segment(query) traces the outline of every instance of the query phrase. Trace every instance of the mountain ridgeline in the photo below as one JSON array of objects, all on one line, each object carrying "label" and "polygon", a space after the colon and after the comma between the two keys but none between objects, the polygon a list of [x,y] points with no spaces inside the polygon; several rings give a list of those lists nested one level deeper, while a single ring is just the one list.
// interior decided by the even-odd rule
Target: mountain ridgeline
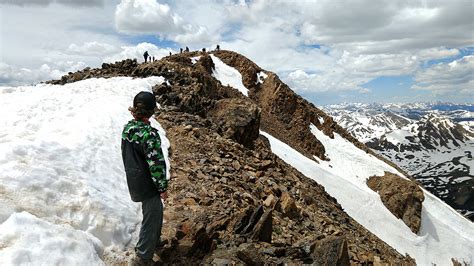
[{"label": "mountain ridgeline", "polygon": [[[336,134],[372,156],[376,156],[374,152],[358,141],[324,112],[297,95],[273,73],[262,69],[244,56],[231,51],[215,51],[211,53],[191,52],[168,56],[154,62],[140,64],[130,59],[93,69],[89,68],[62,77],[48,83],[63,84],[90,78],[106,78],[118,76],[146,77],[161,76],[167,80],[152,89],[161,108],[155,117],[165,129],[170,142],[171,178],[163,234],[166,244],[158,254],[164,263],[207,263],[224,264],[243,263],[254,265],[273,263],[313,263],[317,265],[338,265],[384,263],[414,265],[414,259],[407,255],[403,255],[370,232],[346,213],[339,203],[320,185],[295,169],[273,153],[268,139],[259,133],[263,131],[284,142],[306,157],[319,163],[331,161],[324,145],[311,131],[312,125],[332,139]],[[422,192],[413,181],[392,174],[388,174],[372,182],[375,191],[391,191],[383,195],[382,201],[395,217],[400,219],[416,234],[420,228]],[[213,56],[239,71],[243,85],[249,90],[247,96],[215,79],[215,62]],[[105,258],[111,263],[114,258]]]}]

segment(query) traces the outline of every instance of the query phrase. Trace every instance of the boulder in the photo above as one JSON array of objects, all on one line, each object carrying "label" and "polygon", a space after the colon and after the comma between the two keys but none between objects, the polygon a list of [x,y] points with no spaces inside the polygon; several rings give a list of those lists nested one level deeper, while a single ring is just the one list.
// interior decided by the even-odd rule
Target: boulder
[{"label": "boulder", "polygon": [[263,203],[264,206],[267,207],[273,208],[275,205],[277,200],[273,194],[271,194],[268,196],[267,197]]},{"label": "boulder", "polygon": [[204,55],[203,57],[202,55],[196,64],[197,67],[202,66],[208,74],[212,74],[212,72],[215,67],[214,63],[209,55]]},{"label": "boulder", "polygon": [[246,265],[252,266],[263,265],[265,264],[265,262],[261,255],[259,254],[258,250],[254,248],[251,246],[245,246],[245,247],[238,250],[236,254],[239,259],[243,261]]},{"label": "boulder", "polygon": [[224,99],[217,101],[214,107],[208,114],[212,121],[220,127],[225,137],[232,139],[241,144],[247,147],[251,147],[254,141],[259,137],[260,115],[260,108],[249,99],[242,99],[232,98],[230,99]]},{"label": "boulder", "polygon": [[348,252],[347,241],[342,237],[336,237],[330,236],[318,241],[314,242],[311,248],[311,256],[314,265],[336,265],[341,266],[350,265],[349,260],[349,256]]},{"label": "boulder", "polygon": [[292,218],[294,218],[298,216],[298,209],[293,198],[292,198],[288,192],[283,192],[277,207],[285,216]]},{"label": "boulder", "polygon": [[402,219],[405,224],[415,233],[418,233],[421,223],[421,217],[422,203],[424,199],[424,194],[418,185],[412,181],[400,177],[391,173],[385,172],[385,176],[373,176],[368,179],[367,184],[370,188],[379,194],[382,201],[388,210],[398,218]]}]

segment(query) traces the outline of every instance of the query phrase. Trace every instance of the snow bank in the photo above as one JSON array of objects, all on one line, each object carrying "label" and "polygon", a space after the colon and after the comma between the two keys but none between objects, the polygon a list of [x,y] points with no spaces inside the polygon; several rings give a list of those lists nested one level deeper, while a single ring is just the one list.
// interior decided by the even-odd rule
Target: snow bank
[{"label": "snow bank", "polygon": [[[62,86],[56,85],[44,85],[0,88],[0,113],[5,114],[0,117],[0,210],[0,224],[17,212],[27,211],[45,222],[44,226],[69,224],[72,228],[89,233],[99,239],[106,253],[120,251],[134,243],[135,233],[141,220],[140,205],[131,201],[126,182],[120,150],[122,129],[126,122],[132,118],[127,108],[131,105],[134,95],[140,91],[151,91],[151,87],[164,81],[163,77],[152,77],[144,79],[134,79],[126,77],[119,77],[108,79],[90,79]],[[167,148],[170,142],[162,135],[163,146],[168,167]],[[9,260],[12,253],[6,253],[4,247],[0,252],[0,259]],[[39,249],[49,243],[33,242],[29,244]],[[19,224],[17,230],[29,234],[30,229]],[[1,241],[0,246],[9,248],[13,243]],[[42,257],[31,258],[25,257],[25,264],[29,258],[42,262]],[[153,125],[158,126],[157,121],[152,121]],[[164,133],[163,129],[159,128],[160,132]]]},{"label": "snow bank", "polygon": [[403,129],[398,129],[386,134],[386,137],[387,141],[388,141],[395,145],[402,144],[410,144],[410,141],[407,140],[406,137],[412,137],[410,136],[414,135],[407,130]]},{"label": "snow bank", "polygon": [[324,186],[327,192],[337,200],[348,214],[366,228],[402,254],[408,253],[411,257],[415,258],[418,265],[430,265],[434,263],[440,265],[452,265],[451,258],[455,258],[459,261],[473,264],[474,244],[474,225],[450,207],[426,191],[422,212],[422,223],[419,235],[414,234],[405,224],[386,209],[377,193],[371,190],[366,184],[366,179],[372,175],[381,175],[386,171],[399,174],[395,169],[372,156],[367,154],[336,134],[334,139],[330,139],[311,124],[311,130],[326,148],[330,161],[322,161],[318,163],[306,157],[284,143],[264,132],[260,132],[269,139],[272,151],[278,156],[303,174]]},{"label": "snow bank", "polygon": [[242,76],[239,71],[234,68],[227,65],[223,62],[217,57],[211,54],[210,55],[215,65],[215,69],[213,71],[213,75],[216,79],[220,81],[223,86],[229,86],[234,88],[238,90],[247,97],[248,95],[248,89],[243,85],[242,80]]},{"label": "snow bank", "polygon": [[0,243],[2,243],[0,261],[0,265],[18,265],[22,264],[39,265],[104,265],[100,257],[103,251],[100,241],[96,238],[82,231],[75,230],[70,225],[56,225],[40,219],[26,212],[12,214],[4,223],[0,225]]},{"label": "snow bank", "polygon": [[336,133],[334,135],[334,139],[332,139],[317,128],[315,125],[311,124],[310,127],[311,131],[323,144],[326,151],[326,156],[331,160],[327,161],[320,161],[320,167],[325,170],[339,176],[345,178],[348,182],[352,182],[358,185],[363,184],[368,190],[373,191],[365,185],[367,178],[374,175],[383,176],[385,171],[391,172],[403,176],[404,176],[393,167],[360,149],[356,148],[353,144]]}]

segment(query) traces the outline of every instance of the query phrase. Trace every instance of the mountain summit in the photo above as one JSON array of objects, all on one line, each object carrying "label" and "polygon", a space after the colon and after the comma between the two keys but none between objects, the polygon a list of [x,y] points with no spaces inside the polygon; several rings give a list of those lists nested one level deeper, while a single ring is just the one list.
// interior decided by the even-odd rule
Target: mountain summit
[{"label": "mountain summit", "polygon": [[[9,202],[11,211],[1,230],[14,226],[16,220],[34,221],[44,219],[48,221],[44,227],[67,223],[77,231],[87,231],[84,237],[96,247],[88,250],[93,258],[99,257],[109,264],[123,263],[130,252],[130,239],[136,236],[136,220],[131,215],[140,213],[130,206],[121,162],[112,159],[120,152],[114,138],[103,132],[105,127],[115,135],[123,125],[114,122],[127,119],[127,106],[136,90],[148,87],[155,95],[160,108],[152,124],[160,128],[163,139],[170,143],[169,162],[171,177],[163,234],[166,244],[156,255],[165,263],[204,263],[221,264],[312,263],[318,265],[346,265],[353,263],[429,264],[473,263],[474,231],[472,224],[434,196],[422,189],[399,168],[378,156],[339,125],[328,115],[296,94],[272,72],[264,70],[244,56],[231,51],[187,52],[166,57],[154,62],[140,64],[131,59],[69,74],[46,85],[21,90],[37,92],[42,89],[58,90],[69,99],[62,104],[44,108],[45,112],[63,106],[57,113],[73,119],[82,117],[79,112],[72,112],[79,106],[93,106],[94,115],[77,121],[89,133],[77,140],[82,144],[96,139],[97,150],[85,145],[88,156],[70,165],[88,172],[77,179],[94,192],[75,191],[71,179],[53,187],[66,187],[71,194],[94,198],[96,203],[70,209],[67,216],[58,211],[39,211],[37,205]],[[106,147],[111,159],[106,164],[90,158],[105,151],[100,147]],[[44,157],[69,165],[70,158],[52,154]],[[101,213],[101,209],[108,214],[98,222],[95,214],[87,219],[78,219],[86,213]],[[13,149],[20,158],[17,162],[20,168],[24,159],[21,149]],[[93,101],[94,106],[87,105],[92,95],[108,101]],[[47,172],[54,176],[57,171],[59,179],[68,174],[58,170]],[[20,192],[13,193],[13,187],[6,187],[5,194],[18,196]],[[104,175],[104,165],[113,169],[113,175]],[[72,133],[64,129],[54,133],[68,135]],[[9,241],[9,250],[15,251],[15,242]],[[68,155],[68,146],[57,150]],[[32,190],[43,190],[36,184],[31,184]],[[17,213],[12,209],[20,209],[32,214]],[[107,207],[110,202],[120,202],[113,208]],[[96,117],[103,117],[102,123],[94,123]],[[113,196],[109,197],[108,186],[113,187]],[[101,169],[101,176],[89,169]],[[12,237],[0,234],[0,241]],[[108,109],[99,105],[106,102]],[[49,219],[48,214],[52,215],[58,219]]]}]

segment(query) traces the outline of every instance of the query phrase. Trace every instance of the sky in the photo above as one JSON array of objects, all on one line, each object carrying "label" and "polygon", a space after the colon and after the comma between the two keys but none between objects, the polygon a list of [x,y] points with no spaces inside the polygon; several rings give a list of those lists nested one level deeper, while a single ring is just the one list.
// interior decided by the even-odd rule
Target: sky
[{"label": "sky", "polygon": [[318,106],[346,102],[389,102],[400,103],[434,101],[462,103],[474,103],[474,1],[470,0],[402,0],[319,0],[267,1],[203,0],[197,1],[131,0],[0,0],[0,86],[12,86],[35,83],[59,78],[64,74],[87,67],[98,67],[104,62],[112,62],[128,58],[141,59],[145,50],[158,58],[188,45],[191,50],[212,49],[218,44],[223,49],[236,51],[246,56],[266,70],[274,72],[296,92]]}]

